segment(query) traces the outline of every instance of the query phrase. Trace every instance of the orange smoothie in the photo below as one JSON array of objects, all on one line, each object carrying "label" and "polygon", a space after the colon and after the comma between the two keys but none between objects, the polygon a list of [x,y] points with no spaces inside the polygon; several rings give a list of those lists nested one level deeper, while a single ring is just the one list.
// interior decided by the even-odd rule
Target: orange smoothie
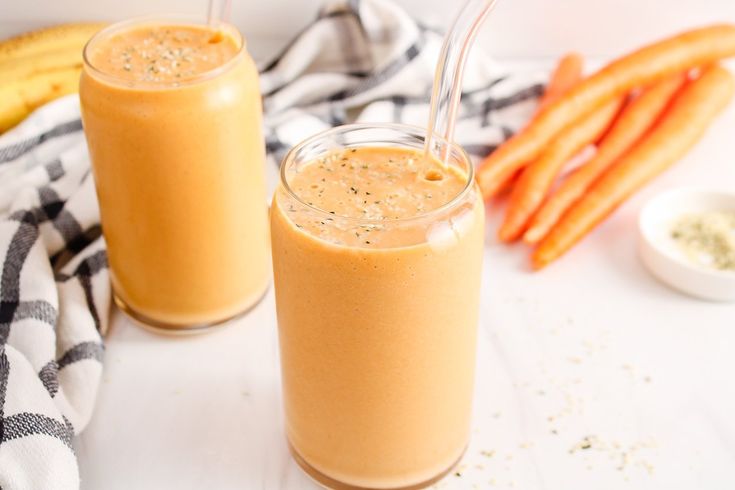
[{"label": "orange smoothie", "polygon": [[153,327],[174,329],[197,328],[227,320],[255,304],[267,288],[270,273],[260,96],[256,68],[246,52],[240,35],[229,25],[214,27],[177,21],[141,20],[117,24],[96,35],[85,49],[85,66],[79,86],[83,121],[92,163],[116,301],[129,313]]},{"label": "orange smoothie", "polygon": [[421,150],[389,145],[335,149],[301,163],[287,157],[271,210],[272,245],[287,434],[295,458],[308,473],[331,488],[401,488],[430,483],[450,469],[461,456],[469,440],[484,222],[484,205],[466,170],[425,158]]}]

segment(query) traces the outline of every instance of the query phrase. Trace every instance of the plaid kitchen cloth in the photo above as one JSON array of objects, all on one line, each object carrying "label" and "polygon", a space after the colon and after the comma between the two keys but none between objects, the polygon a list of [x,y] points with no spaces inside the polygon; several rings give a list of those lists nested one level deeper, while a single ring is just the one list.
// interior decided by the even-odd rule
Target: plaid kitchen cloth
[{"label": "plaid kitchen cloth", "polygon": [[[16,128],[0,138],[0,490],[78,489],[79,475],[72,439],[90,420],[102,371],[103,341],[111,305],[109,276],[92,176],[76,96],[69,96],[42,107]],[[261,67],[261,89],[263,96],[270,190],[276,186],[278,163],[290,146],[318,131],[347,122],[397,122],[424,125],[428,117],[428,100],[442,35],[414,20],[389,0],[330,1],[272,62]],[[456,140],[475,158],[485,155],[515,131],[532,115],[545,73],[505,74],[476,48],[467,69]]]}]

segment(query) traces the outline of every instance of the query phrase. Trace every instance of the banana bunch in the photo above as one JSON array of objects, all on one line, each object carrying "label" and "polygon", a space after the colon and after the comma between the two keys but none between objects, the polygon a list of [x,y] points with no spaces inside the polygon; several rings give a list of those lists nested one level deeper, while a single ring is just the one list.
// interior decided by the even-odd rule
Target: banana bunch
[{"label": "banana bunch", "polygon": [[84,46],[91,36],[105,25],[97,23],[76,23],[56,26],[26,33],[0,42],[0,133],[16,125],[37,107],[58,97],[78,91],[79,79],[82,67],[82,52]]}]

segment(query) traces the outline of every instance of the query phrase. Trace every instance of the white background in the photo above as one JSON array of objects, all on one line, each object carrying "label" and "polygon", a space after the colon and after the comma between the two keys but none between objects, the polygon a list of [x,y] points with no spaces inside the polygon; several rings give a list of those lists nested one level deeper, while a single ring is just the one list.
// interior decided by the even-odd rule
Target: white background
[{"label": "white background", "polygon": [[[555,55],[564,50],[577,49],[588,55],[608,55],[622,52],[652,39],[692,26],[712,22],[735,21],[735,0],[499,0],[499,4],[481,31],[479,42],[488,51],[498,56],[527,57]],[[117,20],[137,15],[171,12],[206,14],[208,0],[1,0],[0,5],[0,33],[15,33],[25,28],[65,21],[94,20]],[[233,19],[246,35],[263,43],[286,39],[313,18],[322,0],[233,0]],[[433,25],[447,24],[462,3],[458,0],[398,0],[408,11]]]}]

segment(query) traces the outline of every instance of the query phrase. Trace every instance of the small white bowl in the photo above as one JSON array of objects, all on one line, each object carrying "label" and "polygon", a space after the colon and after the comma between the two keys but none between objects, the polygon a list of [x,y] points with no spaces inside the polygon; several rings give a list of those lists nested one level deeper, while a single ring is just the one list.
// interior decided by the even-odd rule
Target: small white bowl
[{"label": "small white bowl", "polygon": [[735,301],[735,272],[711,269],[692,263],[683,253],[671,237],[670,232],[673,225],[683,214],[712,211],[735,211],[735,193],[728,191],[718,191],[693,188],[680,188],[662,193],[648,201],[639,214],[639,250],[642,261],[651,273],[661,281],[677,290],[699,298],[714,301]]}]

